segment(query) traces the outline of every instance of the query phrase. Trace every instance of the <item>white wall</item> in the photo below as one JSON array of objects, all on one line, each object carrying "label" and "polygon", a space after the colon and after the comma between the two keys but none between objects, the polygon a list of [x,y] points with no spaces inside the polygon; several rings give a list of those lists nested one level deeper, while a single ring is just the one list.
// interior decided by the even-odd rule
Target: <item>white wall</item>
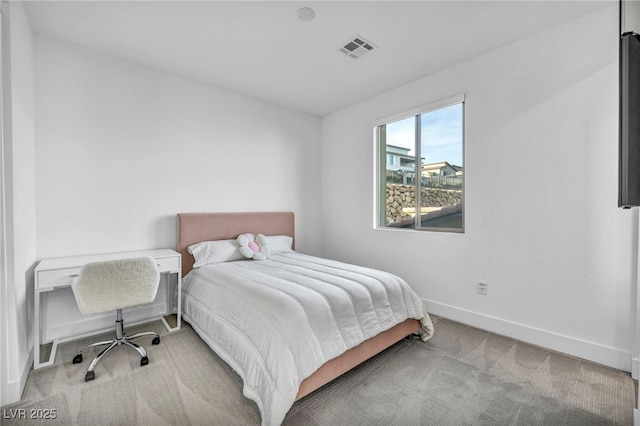
[{"label": "white wall", "polygon": [[178,212],[213,211],[291,210],[296,213],[297,247],[302,251],[320,253],[319,216],[319,167],[314,160],[319,156],[320,120],[315,117],[270,105],[168,73],[48,38],[36,37],[36,174],[38,258],[46,257],[175,246],[175,217]]},{"label": "white wall", "polygon": [[[52,39],[35,36],[36,146],[37,258],[157,248],[176,248],[176,213],[199,211],[260,211],[291,210],[296,216],[296,249],[319,255],[321,243],[319,228],[319,166],[315,160],[319,157],[320,120],[316,117],[270,105],[162,71]],[[70,291],[60,291],[48,297],[44,313],[47,319],[43,334],[47,339],[73,336],[87,331]],[[113,318],[103,317],[100,325],[107,328],[113,323]]]},{"label": "white wall", "polygon": [[[617,209],[618,96],[617,69],[618,8],[616,3],[607,8],[498,49],[322,118],[322,201],[323,255],[394,271],[406,279],[427,302],[431,312],[630,371],[634,337],[635,294],[633,213]],[[373,120],[462,93],[466,94],[466,233],[460,234],[373,229]],[[479,281],[488,282],[488,296],[477,295],[474,285]],[[332,156],[338,150],[345,155]]]},{"label": "white wall", "polygon": [[7,270],[9,274],[3,295],[7,297],[0,301],[3,317],[6,321],[7,341],[3,341],[0,350],[0,355],[7,370],[6,383],[2,383],[1,405],[16,401],[20,398],[30,368],[32,344],[33,270],[36,260],[35,204],[34,137],[34,111],[33,52],[31,31],[23,4],[19,3],[11,3],[10,10],[11,112],[11,130],[4,153],[8,156],[8,176],[6,197],[7,241],[9,250]]}]

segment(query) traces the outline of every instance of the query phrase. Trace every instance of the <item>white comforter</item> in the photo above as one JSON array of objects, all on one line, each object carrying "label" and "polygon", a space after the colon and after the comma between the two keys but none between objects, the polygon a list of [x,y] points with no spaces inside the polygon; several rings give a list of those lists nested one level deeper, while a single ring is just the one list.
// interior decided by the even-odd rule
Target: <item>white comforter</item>
[{"label": "white comforter", "polygon": [[263,425],[279,425],[294,402],[301,382],[326,362],[338,356],[347,350],[409,318],[420,319],[423,326],[422,340],[428,340],[433,332],[433,327],[422,301],[401,278],[386,272],[292,252],[274,255],[263,261],[244,260],[207,265],[193,270],[183,280],[183,315],[198,333],[243,379],[245,396],[255,401],[261,413]]}]

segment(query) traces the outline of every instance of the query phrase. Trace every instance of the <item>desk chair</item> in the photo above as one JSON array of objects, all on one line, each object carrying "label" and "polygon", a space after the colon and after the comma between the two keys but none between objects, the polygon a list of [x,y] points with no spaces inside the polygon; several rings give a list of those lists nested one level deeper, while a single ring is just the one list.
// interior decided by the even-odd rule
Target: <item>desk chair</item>
[{"label": "desk chair", "polygon": [[116,346],[125,345],[137,351],[141,357],[141,366],[147,365],[149,361],[145,349],[137,344],[130,341],[142,336],[151,335],[155,336],[152,342],[153,346],[159,344],[161,340],[157,332],[144,332],[129,336],[125,336],[122,314],[122,309],[152,302],[155,299],[159,284],[160,276],[155,260],[150,257],[141,257],[89,263],[83,266],[71,287],[80,311],[84,314],[92,314],[110,311],[116,311],[117,317],[115,324],[115,336],[112,340],[95,343],[82,348],[73,359],[73,364],[82,363],[82,351],[90,347],[108,345],[92,361],[87,370],[85,381],[89,381],[95,378],[94,369],[97,363],[110,351]]}]

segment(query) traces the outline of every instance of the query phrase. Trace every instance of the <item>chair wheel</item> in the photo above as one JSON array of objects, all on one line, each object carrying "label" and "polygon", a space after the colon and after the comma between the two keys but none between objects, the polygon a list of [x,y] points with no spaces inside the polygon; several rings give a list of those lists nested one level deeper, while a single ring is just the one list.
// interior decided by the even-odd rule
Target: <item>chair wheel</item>
[{"label": "chair wheel", "polygon": [[149,362],[149,360],[147,356],[143,357],[142,356],[140,363],[141,366],[147,365]]},{"label": "chair wheel", "polygon": [[74,364],[81,363],[83,361],[83,357],[82,354],[77,354],[73,359],[72,363]]},{"label": "chair wheel", "polygon": [[95,375],[94,371],[88,371],[85,376],[85,382],[87,382],[95,379]]},{"label": "chair wheel", "polygon": [[160,342],[160,337],[159,336],[155,337],[152,341],[152,345],[158,345]]}]

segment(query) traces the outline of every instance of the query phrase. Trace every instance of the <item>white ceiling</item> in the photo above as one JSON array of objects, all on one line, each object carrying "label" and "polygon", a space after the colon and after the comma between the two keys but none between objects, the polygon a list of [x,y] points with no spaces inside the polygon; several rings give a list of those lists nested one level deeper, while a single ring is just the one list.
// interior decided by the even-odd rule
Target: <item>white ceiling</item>
[{"label": "white ceiling", "polygon": [[[436,71],[608,5],[617,0],[593,1],[476,1],[320,1],[310,2],[288,1],[70,1],[30,1],[25,3],[32,28],[35,33],[67,41],[172,72],[259,99],[319,116],[325,115]],[[378,49],[356,60],[339,53],[338,49],[357,34],[377,45]],[[303,6],[315,9],[315,19],[307,23],[297,18],[296,11]]]}]

